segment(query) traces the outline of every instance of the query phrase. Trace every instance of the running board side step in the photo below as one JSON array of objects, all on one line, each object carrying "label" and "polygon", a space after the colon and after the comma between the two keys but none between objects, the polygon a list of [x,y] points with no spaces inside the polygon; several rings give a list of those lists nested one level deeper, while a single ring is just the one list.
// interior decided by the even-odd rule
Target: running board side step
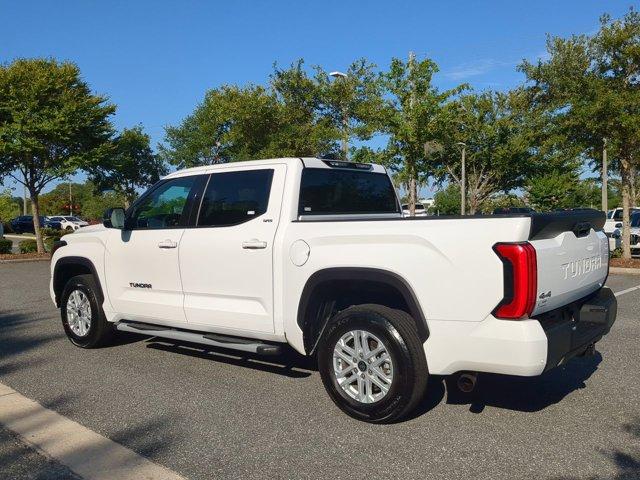
[{"label": "running board side step", "polygon": [[277,355],[283,352],[280,345],[265,343],[258,340],[236,337],[210,333],[202,333],[143,323],[121,321],[116,324],[116,330],[175,340],[189,342],[223,348],[265,355]]}]

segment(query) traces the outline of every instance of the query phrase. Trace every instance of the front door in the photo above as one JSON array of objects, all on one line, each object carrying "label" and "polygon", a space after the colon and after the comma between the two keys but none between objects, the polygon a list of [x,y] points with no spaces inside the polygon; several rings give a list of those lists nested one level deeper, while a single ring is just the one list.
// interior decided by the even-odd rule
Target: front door
[{"label": "front door", "polygon": [[273,244],[280,216],[281,201],[286,169],[286,165],[270,165],[266,167],[239,167],[212,174],[202,200],[197,226],[186,230],[180,244],[180,267],[185,297],[184,304],[187,320],[191,328],[197,329],[199,325],[204,329],[239,335],[248,332],[273,332]]},{"label": "front door", "polygon": [[166,180],[153,188],[133,206],[127,217],[125,230],[111,229],[106,246],[105,261],[105,273],[109,298],[114,308],[124,319],[153,322],[185,322],[182,287],[179,269],[178,252],[195,194],[203,178],[199,176],[189,176]]}]

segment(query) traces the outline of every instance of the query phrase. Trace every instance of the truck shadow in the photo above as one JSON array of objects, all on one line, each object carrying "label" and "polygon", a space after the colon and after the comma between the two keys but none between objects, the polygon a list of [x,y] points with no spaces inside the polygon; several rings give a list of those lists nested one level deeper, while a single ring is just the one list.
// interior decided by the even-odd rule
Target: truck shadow
[{"label": "truck shadow", "polygon": [[292,378],[305,378],[310,376],[317,368],[315,360],[301,355],[287,347],[281,355],[267,356],[232,350],[163,339],[157,337],[149,339],[146,347],[150,348],[197,358],[281,375]]},{"label": "truck shadow", "polygon": [[557,403],[573,391],[586,387],[585,382],[597,369],[602,359],[601,354],[597,352],[592,356],[575,358],[564,365],[551,370],[538,377],[524,377],[490,374],[480,374],[475,391],[470,394],[462,394],[455,385],[456,376],[446,378],[448,404],[469,404],[471,413],[480,413],[488,406],[524,412],[535,412]]},{"label": "truck shadow", "polygon": [[416,409],[406,420],[411,420],[427,413],[438,405],[444,398],[447,404],[462,405],[469,405],[469,412],[479,414],[488,406],[524,412],[535,412],[559,402],[571,392],[585,387],[585,382],[597,369],[603,357],[597,352],[592,356],[573,359],[565,365],[554,369],[538,377],[523,377],[483,373],[479,374],[475,390],[469,394],[462,393],[456,386],[457,375],[441,376],[432,375],[429,379],[427,391],[423,400]]}]

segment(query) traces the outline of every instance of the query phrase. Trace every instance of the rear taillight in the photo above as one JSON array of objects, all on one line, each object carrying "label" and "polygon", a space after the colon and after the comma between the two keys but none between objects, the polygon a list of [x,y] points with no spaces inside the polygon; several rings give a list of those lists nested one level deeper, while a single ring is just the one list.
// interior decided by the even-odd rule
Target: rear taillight
[{"label": "rear taillight", "polygon": [[497,243],[493,248],[504,264],[504,297],[495,309],[493,313],[495,317],[503,319],[519,319],[528,317],[532,312],[535,306],[537,291],[537,261],[535,248],[530,243]]}]

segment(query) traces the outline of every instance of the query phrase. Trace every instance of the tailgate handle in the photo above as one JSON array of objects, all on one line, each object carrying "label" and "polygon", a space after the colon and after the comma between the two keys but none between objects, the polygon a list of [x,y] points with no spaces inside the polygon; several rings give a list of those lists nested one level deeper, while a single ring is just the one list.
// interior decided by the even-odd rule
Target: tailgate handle
[{"label": "tailgate handle", "polygon": [[572,231],[578,238],[583,237],[588,235],[592,227],[590,223],[588,222],[580,222],[575,225]]}]

